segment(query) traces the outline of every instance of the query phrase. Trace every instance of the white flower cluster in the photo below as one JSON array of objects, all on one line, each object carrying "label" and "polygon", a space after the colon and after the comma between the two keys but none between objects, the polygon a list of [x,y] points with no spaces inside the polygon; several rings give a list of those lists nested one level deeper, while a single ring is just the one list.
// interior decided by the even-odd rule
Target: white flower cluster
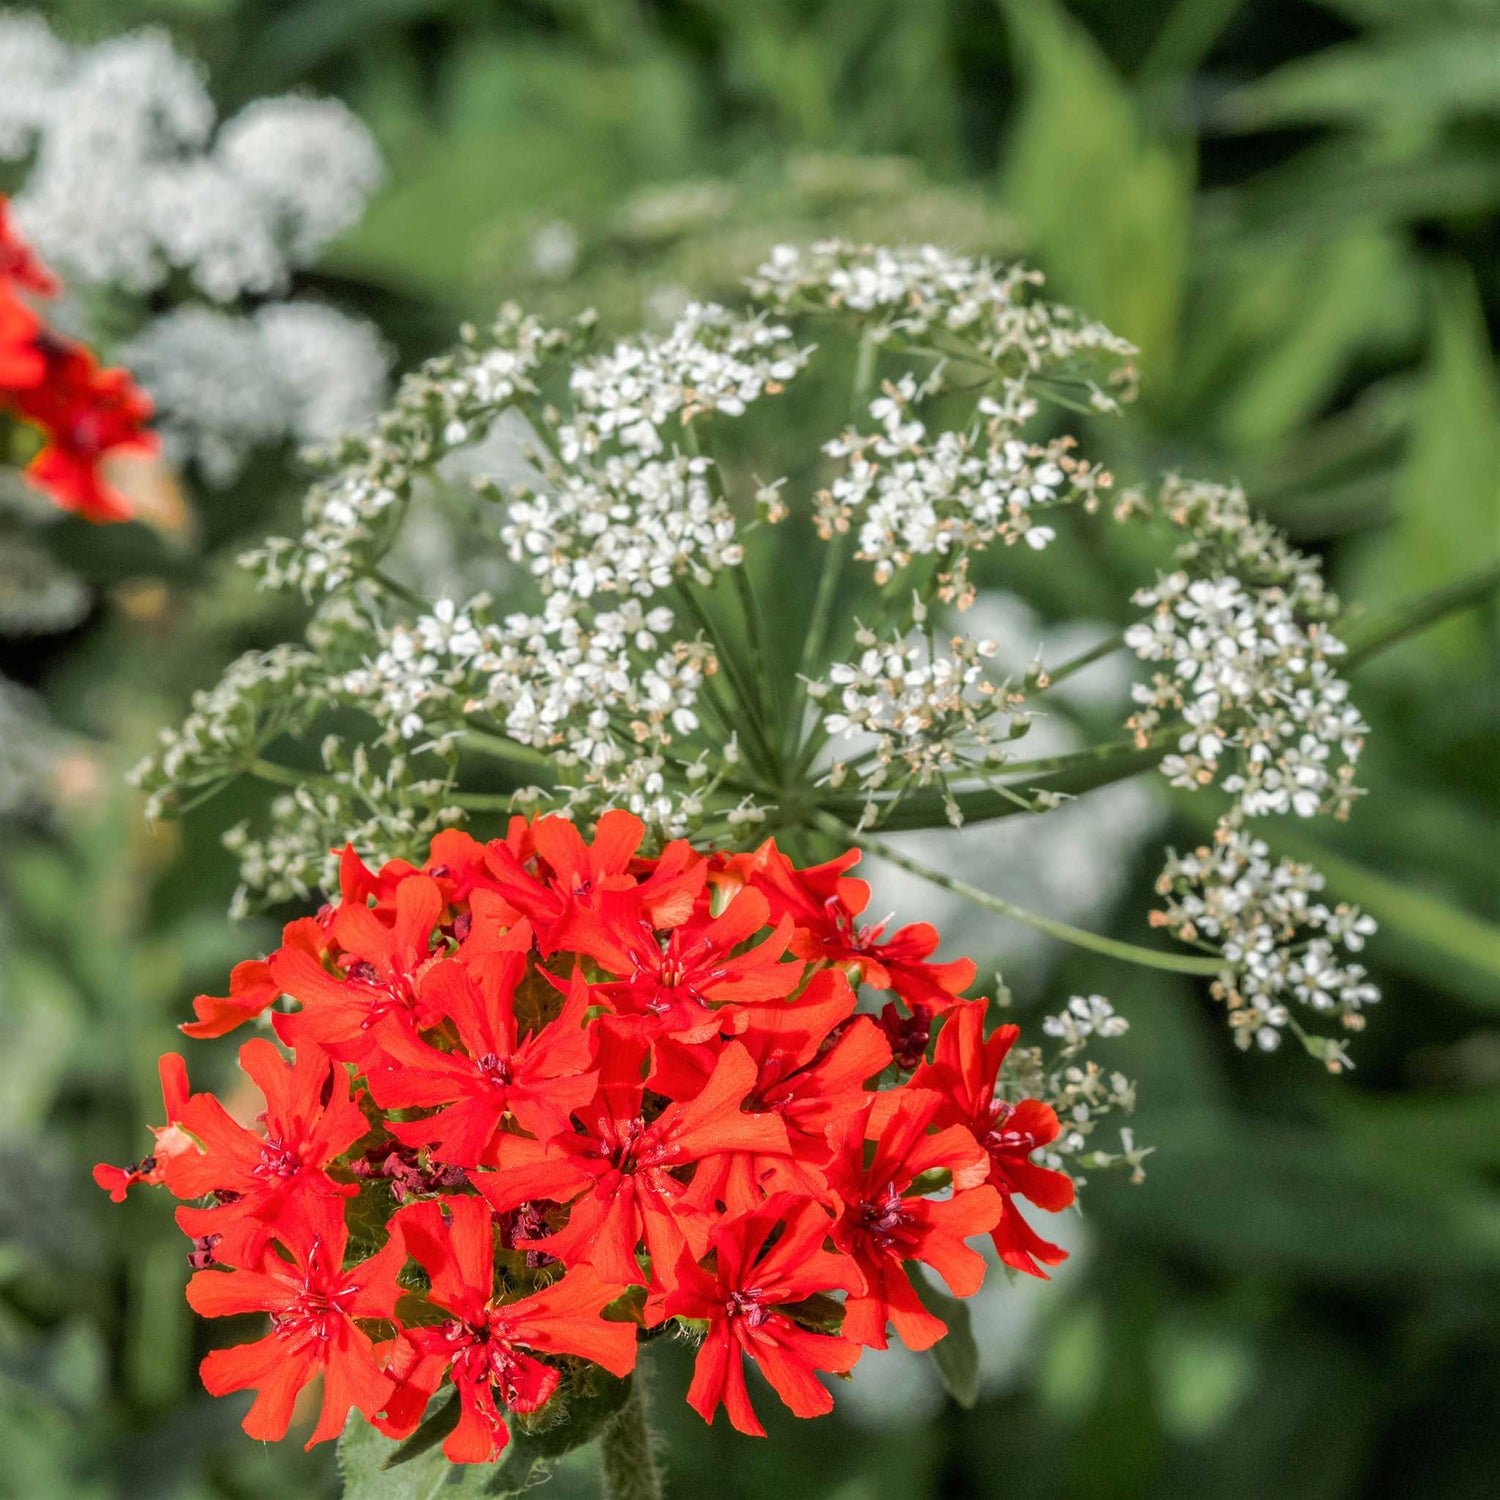
[{"label": "white flower cluster", "polygon": [[267,304],[247,318],[200,306],[183,306],[154,319],[121,355],[154,400],[167,455],[178,465],[194,463],[210,485],[222,487],[237,478],[254,450],[281,443],[322,444],[368,421],[384,400],[388,355],[375,329],[322,304],[297,301]]},{"label": "white flower cluster", "polygon": [[477,487],[502,506],[501,538],[511,558],[529,571],[541,592],[541,611],[494,617],[482,597],[461,609],[451,601],[387,631],[378,654],[344,676],[341,686],[401,739],[450,737],[478,719],[491,721],[515,744],[543,754],[574,782],[563,795],[574,810],[616,802],[680,833],[701,813],[702,753],[683,759],[674,746],[700,729],[699,693],[717,664],[710,643],[681,629],[676,611],[658,597],[680,580],[703,586],[744,559],[732,511],[717,488],[711,461],[668,448],[670,421],[684,426],[705,412],[738,417],[754,399],[779,391],[806,360],[783,327],[693,305],[663,337],[619,342],[608,354],[576,365],[569,381],[577,405],[567,420],[552,424],[552,442],[537,438],[540,483],[509,487],[478,476]]},{"label": "white flower cluster", "polygon": [[876,582],[882,584],[919,557],[936,556],[944,561],[940,593],[966,606],[974,595],[967,576],[970,556],[999,542],[1009,546],[1022,539],[1033,549],[1044,548],[1056,534],[1044,520],[1049,509],[1071,502],[1095,509],[1097,491],[1110,487],[1111,475],[1073,456],[1074,439],[1064,436],[1040,444],[1024,440],[1020,427],[1037,413],[1038,403],[1019,381],[1011,381],[1003,403],[987,396],[977,403],[982,424],[969,431],[944,430],[932,435],[913,409],[919,398],[941,390],[941,375],[932,376],[920,386],[909,372],[887,386],[868,409],[883,431],[874,435],[851,432],[825,445],[828,456],[848,459],[848,468],[816,499],[818,524],[825,535],[855,527],[859,558],[873,562]]},{"label": "white flower cluster", "polygon": [[[1188,790],[1216,782],[1234,800],[1216,827],[1214,845],[1184,859],[1170,857],[1158,889],[1173,899],[1153,918],[1187,941],[1212,944],[1226,960],[1215,992],[1228,1002],[1237,1041],[1271,1049],[1289,1022],[1288,999],[1358,1027],[1361,1007],[1380,998],[1361,966],[1339,961],[1337,947],[1357,950],[1375,923],[1352,909],[1329,909],[1310,900],[1323,881],[1307,864],[1284,860],[1272,865],[1265,845],[1245,831],[1245,820],[1270,815],[1346,817],[1356,797],[1355,766],[1368,730],[1335,666],[1347,649],[1327,623],[1338,607],[1316,564],[1250,511],[1241,489],[1172,478],[1164,483],[1154,511],[1185,533],[1176,555],[1187,565],[1133,596],[1151,615],[1126,631],[1126,644],[1140,658],[1163,668],[1131,691],[1139,710],[1128,721],[1140,744],[1171,736],[1162,768],[1173,784]],[[1305,1047],[1334,1069],[1349,1065],[1339,1043],[1298,1029]]]},{"label": "white flower cluster", "polygon": [[468,326],[460,350],[436,358],[403,379],[393,407],[370,432],[347,434],[325,454],[331,473],[311,489],[304,507],[305,530],[297,540],[274,538],[244,559],[269,588],[296,587],[307,596],[332,592],[369,573],[394,540],[396,514],[404,510],[419,479],[455,451],[484,438],[500,413],[521,397],[535,394],[534,376],[544,357],[567,343],[567,336],[507,305],[485,336]]},{"label": "white flower cluster", "polygon": [[569,385],[575,405],[574,417],[559,429],[561,457],[565,463],[598,451],[600,444],[614,437],[623,449],[649,456],[664,452],[673,434],[662,430],[675,415],[684,429],[698,413],[713,411],[736,417],[763,394],[775,394],[804,366],[811,351],[796,349],[789,328],[760,318],[745,318],[715,304],[689,303],[665,337],[622,340],[610,353],[581,363],[573,370]]},{"label": "white flower cluster", "polygon": [[356,222],[382,175],[381,159],[365,127],[340,103],[292,97],[257,101],[214,133],[215,109],[195,65],[176,53],[165,31],[145,30],[83,49],[67,48],[34,14],[0,13],[0,159],[35,158],[14,206],[22,231],[65,276],[144,293],[161,286],[174,271],[186,271],[198,289],[217,302],[280,291],[292,268],[309,263],[328,242]]},{"label": "white flower cluster", "polygon": [[[930,245],[899,247],[859,246],[827,239],[805,251],[790,245],[777,246],[751,282],[752,292],[781,308],[812,307],[851,312],[873,323],[876,337],[918,343],[935,335],[937,351],[969,361],[984,360],[1013,376],[1046,373],[1060,377],[1078,362],[1091,367],[1080,383],[1092,405],[1107,412],[1134,392],[1133,344],[1068,307],[1032,301],[1028,293],[1043,280],[1039,274],[1019,265],[1004,269]],[[1104,385],[1092,377],[1103,360],[1110,364]],[[963,336],[960,346],[941,342],[948,333]]]},{"label": "white flower cluster", "polygon": [[1169,860],[1157,885],[1167,904],[1152,920],[1187,942],[1211,942],[1223,955],[1226,968],[1214,985],[1215,995],[1229,1005],[1229,1019],[1240,1047],[1277,1048],[1284,1028],[1293,1027],[1309,1050],[1336,1070],[1350,1064],[1336,1040],[1304,1034],[1287,1007],[1289,999],[1324,1017],[1335,1017],[1349,1031],[1364,1025],[1363,1009],[1381,998],[1362,966],[1344,956],[1361,950],[1376,923],[1356,907],[1342,903],[1331,908],[1316,899],[1324,879],[1307,864],[1285,859],[1273,864],[1266,844],[1241,830],[1221,826],[1214,844]]},{"label": "white flower cluster", "polygon": [[[823,727],[832,738],[860,741],[864,748],[853,761],[835,759],[827,780],[837,788],[853,770],[864,790],[871,794],[893,782],[918,787],[969,777],[1000,766],[1007,757],[1007,746],[1027,729],[1023,696],[989,679],[985,668],[999,647],[994,640],[952,636],[944,654],[925,636],[882,640],[862,626],[855,637],[863,652],[855,662],[834,664],[826,680],[811,684],[810,695],[820,703],[832,697],[836,707],[823,714]],[[947,797],[948,817],[955,827],[962,821],[955,802]],[[872,797],[863,816],[873,820],[876,808]]]},{"label": "white flower cluster", "polygon": [[1042,1032],[1062,1043],[1050,1056],[1038,1047],[1014,1047],[1002,1068],[1001,1081],[1012,1097],[1035,1097],[1052,1106],[1063,1129],[1055,1141],[1038,1152],[1034,1160],[1049,1167],[1069,1171],[1078,1187],[1084,1184],[1079,1168],[1128,1168],[1137,1182],[1144,1176],[1142,1165],[1152,1148],[1137,1147],[1129,1127],[1121,1129],[1121,1151],[1111,1152],[1089,1146],[1098,1127],[1110,1116],[1134,1113],[1137,1085],[1118,1070],[1106,1070],[1084,1054],[1093,1041],[1118,1039],[1129,1031],[1129,1024],[1102,995],[1072,996],[1064,1012],[1043,1019]]},{"label": "white flower cluster", "polygon": [[194,693],[189,716],[175,729],[161,730],[161,749],[135,767],[130,780],[149,793],[147,815],[153,819],[175,805],[181,792],[226,782],[241,773],[265,745],[304,726],[316,706],[314,697],[322,670],[317,656],[309,651],[284,644],[263,652],[250,652],[236,659],[213,688]]},{"label": "white flower cluster", "polygon": [[[1290,598],[1278,587],[1252,588],[1233,577],[1192,578],[1180,570],[1134,596],[1135,604],[1152,609],[1150,617],[1126,631],[1126,643],[1141,659],[1166,665],[1149,684],[1136,684],[1131,693],[1141,709],[1129,723],[1143,745],[1163,726],[1164,714],[1179,716],[1184,726],[1162,768],[1174,784],[1190,789],[1218,779],[1246,817],[1290,812],[1305,818],[1324,812],[1345,815],[1354,795],[1353,771],[1367,728],[1330,663],[1345,650],[1324,624],[1300,621]],[[1226,752],[1233,752],[1233,772],[1220,776]]]},{"label": "white flower cluster", "polygon": [[240,860],[241,883],[232,904],[232,914],[241,917],[265,902],[307,902],[319,893],[338,889],[338,852],[347,842],[359,850],[420,859],[436,832],[463,819],[462,809],[448,804],[448,778],[418,776],[402,755],[377,766],[362,746],[350,750],[332,737],[323,744],[324,777],[308,777],[301,786],[272,800],[267,831],[257,837],[243,822],[226,833],[224,843]]},{"label": "white flower cluster", "polygon": [[646,460],[629,453],[606,456],[596,467],[561,466],[546,487],[531,493],[512,491],[500,533],[511,560],[526,567],[547,594],[589,599],[599,592],[648,597],[685,575],[704,586],[722,569],[744,560],[733,513],[711,481],[711,460],[679,454]]}]

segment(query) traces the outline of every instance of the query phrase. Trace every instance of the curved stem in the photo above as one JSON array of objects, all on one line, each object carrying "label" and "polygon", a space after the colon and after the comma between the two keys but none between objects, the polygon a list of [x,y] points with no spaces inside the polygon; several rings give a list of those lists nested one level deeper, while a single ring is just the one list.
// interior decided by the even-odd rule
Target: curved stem
[{"label": "curved stem", "polygon": [[1347,670],[1447,616],[1478,605],[1500,589],[1500,563],[1496,563],[1468,577],[1430,591],[1398,607],[1363,631],[1346,640],[1348,649],[1340,664]]},{"label": "curved stem", "polygon": [[630,1392],[624,1404],[605,1426],[600,1438],[604,1500],[663,1500],[663,1487],[655,1464],[650,1431],[646,1420],[645,1399],[642,1379],[639,1369],[632,1380]]},{"label": "curved stem", "polygon": [[845,840],[911,873],[997,914],[1019,922],[1069,944],[1143,967],[1184,974],[1216,976],[1229,967],[1223,959],[1166,953],[1126,943],[1030,912],[956,877],[918,862],[879,839],[863,834],[825,814],[814,813],[811,820],[820,830],[839,840]]}]

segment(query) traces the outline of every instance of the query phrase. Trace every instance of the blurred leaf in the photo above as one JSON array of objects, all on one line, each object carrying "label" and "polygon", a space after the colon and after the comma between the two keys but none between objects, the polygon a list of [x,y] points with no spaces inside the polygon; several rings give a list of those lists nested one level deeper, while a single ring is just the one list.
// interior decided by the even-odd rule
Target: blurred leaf
[{"label": "blurred leaf", "polygon": [[456,7],[460,0],[361,0],[357,5],[345,0],[304,0],[258,27],[241,63],[259,91],[280,89],[338,53],[363,45],[372,29],[428,18]]},{"label": "blurred leaf", "polygon": [[1176,1128],[1167,1116],[1153,1116],[1153,1130],[1172,1147],[1153,1156],[1148,1191],[1102,1179],[1090,1185],[1116,1226],[1179,1253],[1194,1254],[1225,1272],[1296,1278],[1318,1285],[1366,1289],[1407,1286],[1413,1256],[1420,1254],[1425,1277],[1487,1279],[1500,1273],[1500,1210],[1480,1185],[1464,1191],[1447,1178],[1397,1179],[1377,1162],[1367,1163],[1341,1148],[1336,1137],[1306,1128],[1270,1127],[1243,1120],[1224,1133]]},{"label": "blurred leaf", "polygon": [[973,1332],[969,1305],[939,1288],[914,1261],[908,1265],[908,1274],[926,1310],[946,1323],[948,1331],[929,1351],[946,1390],[963,1409],[971,1410],[978,1400],[980,1388],[980,1356]]},{"label": "blurred leaf", "polygon": [[1406,29],[1388,38],[1351,42],[1293,62],[1231,94],[1221,106],[1220,121],[1232,129],[1255,130],[1312,122],[1361,123],[1378,132],[1412,124],[1431,125],[1455,115],[1500,113],[1500,38],[1492,22],[1471,28],[1443,21],[1426,33]]},{"label": "blurred leaf", "polygon": [[[1227,441],[1240,453],[1268,449],[1306,422],[1333,394],[1356,354],[1400,334],[1409,325],[1410,277],[1403,245],[1391,235],[1355,229],[1314,249],[1303,245],[1259,246],[1267,265],[1279,269],[1284,298],[1277,319],[1282,338],[1260,338],[1259,355],[1242,374],[1224,417]],[[1223,290],[1244,296],[1245,286],[1231,281]]]},{"label": "blurred leaf", "polygon": [[1041,265],[1056,280],[1054,289],[1141,346],[1143,367],[1153,382],[1167,384],[1175,364],[1177,329],[1185,279],[1194,166],[1187,148],[1169,148],[1149,134],[1130,95],[1084,28],[1052,0],[999,0],[1017,49],[1023,88],[1023,107],[1011,136],[1003,177],[1005,207],[1016,213]]},{"label": "blurred leaf", "polygon": [[[1355,556],[1350,592],[1374,600],[1417,594],[1471,572],[1500,553],[1500,468],[1496,468],[1500,428],[1500,389],[1490,357],[1483,315],[1471,276],[1452,267],[1436,280],[1431,351],[1413,415],[1411,436],[1396,495],[1396,522]],[[1424,633],[1420,650],[1424,663],[1459,661],[1478,644],[1483,626],[1472,612]]]}]

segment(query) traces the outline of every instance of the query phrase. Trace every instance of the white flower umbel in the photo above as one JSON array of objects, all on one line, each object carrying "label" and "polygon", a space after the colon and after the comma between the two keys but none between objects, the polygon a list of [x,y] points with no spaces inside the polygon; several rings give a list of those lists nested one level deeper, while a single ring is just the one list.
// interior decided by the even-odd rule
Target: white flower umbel
[{"label": "white flower umbel", "polygon": [[[1343,813],[1364,727],[1333,667],[1342,652],[1317,566],[1251,513],[1238,490],[1184,481],[1115,493],[1109,475],[1044,421],[1045,405],[1108,412],[1133,389],[1132,348],[1100,326],[1036,297],[1037,276],[925,248],[889,250],[829,243],[772,255],[746,311],[690,302],[665,332],[599,341],[592,316],[552,329],[514,307],[402,381],[393,408],[370,427],[329,444],[297,538],[273,539],[246,560],[266,586],[298,589],[314,610],[305,651],[240,664],[142,776],[159,808],[246,771],[284,788],[268,833],[237,833],[248,888],[285,895],[325,877],[330,840],[357,829],[371,857],[414,855],[432,827],[528,807],[552,807],[586,823],[612,805],[640,813],[657,841],[686,833],[738,849],[770,829],[854,842],[959,900],[1099,954],[1215,980],[1241,1036],[1274,1035],[1291,1007],[1352,1023],[1374,995],[1362,974],[1334,954],[1364,939],[1369,920],[1308,902],[1296,923],[1257,893],[1283,878],[1238,829],[1247,815]],[[963,859],[938,868],[882,837],[1018,815],[1026,828],[1073,797],[1124,779],[1159,756],[1178,785],[1217,781],[1235,800],[1215,858],[1169,868],[1167,925],[1198,951],[1169,953],[1128,944],[1024,908],[969,878]],[[1021,555],[1097,521],[1144,519],[1176,534],[1175,559],[1137,601],[1148,618],[1061,661],[974,622],[974,574],[986,555],[1022,540]],[[1040,759],[1014,760],[1011,743],[1069,698],[1048,694],[1126,643],[1156,674],[1134,690],[1136,742],[1081,743],[1069,727]],[[1119,1104],[1129,1086],[1073,1060],[1054,1082],[1076,1128],[1059,1151],[1075,1152],[1097,1101]],[[464,565],[437,581],[402,537],[412,514],[466,526]],[[1116,1026],[1088,997],[1059,1020],[1064,1050]],[[275,744],[319,732],[335,729],[316,774],[282,760]],[[797,427],[830,409],[855,413],[842,434]],[[1338,1044],[1308,1037],[1310,1050],[1342,1066]],[[1129,1143],[1108,1159],[1140,1165]],[[812,568],[796,553],[823,542]]]},{"label": "white flower umbel", "polygon": [[1343,904],[1330,908],[1317,899],[1324,879],[1308,864],[1284,859],[1273,863],[1267,845],[1244,831],[1221,825],[1215,843],[1183,856],[1171,855],[1157,886],[1167,905],[1152,920],[1187,942],[1209,941],[1222,953],[1226,967],[1213,988],[1229,1007],[1229,1018],[1240,1046],[1274,1050],[1287,1027],[1296,1030],[1310,1050],[1335,1069],[1349,1064],[1337,1041],[1304,1033],[1288,1006],[1292,1002],[1315,1014],[1335,1018],[1347,1031],[1364,1027],[1364,1008],[1381,998],[1361,965],[1342,956],[1361,950],[1376,924],[1356,907]]}]

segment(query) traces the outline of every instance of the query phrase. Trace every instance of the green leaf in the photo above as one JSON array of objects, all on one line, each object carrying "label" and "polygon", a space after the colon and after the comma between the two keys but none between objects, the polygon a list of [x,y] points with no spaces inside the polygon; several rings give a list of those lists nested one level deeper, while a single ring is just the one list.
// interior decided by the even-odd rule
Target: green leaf
[{"label": "green leaf", "polygon": [[413,1434],[379,1464],[382,1470],[388,1470],[415,1460],[442,1442],[457,1426],[461,1413],[461,1404],[457,1389],[451,1389],[445,1397],[439,1395],[434,1397],[423,1420]]},{"label": "green leaf", "polygon": [[1311,123],[1360,123],[1384,133],[1405,124],[1432,126],[1458,114],[1493,115],[1500,95],[1500,50],[1493,26],[1469,27],[1443,25],[1424,35],[1399,34],[1377,42],[1355,41],[1292,62],[1229,96],[1222,110],[1222,122],[1234,129],[1255,130]]},{"label": "green leaf", "polygon": [[968,1305],[937,1287],[914,1262],[907,1266],[910,1278],[925,1308],[947,1324],[948,1332],[930,1351],[945,1388],[957,1403],[966,1410],[974,1409],[980,1393],[980,1362]]},{"label": "green leaf", "polygon": [[609,1419],[624,1405],[632,1386],[632,1377],[617,1379],[601,1371],[592,1371],[588,1377],[590,1385],[576,1394],[561,1394],[539,1416],[546,1425],[534,1428],[523,1426],[524,1418],[509,1416],[510,1438],[497,1469],[488,1475],[482,1492],[487,1496],[508,1496],[520,1494],[539,1482],[550,1463],[594,1439]]},{"label": "green leaf", "polygon": [[436,1449],[393,1469],[386,1464],[403,1446],[381,1434],[357,1412],[351,1412],[338,1445],[338,1462],[343,1481],[343,1500],[427,1500],[479,1493],[471,1475],[477,1467],[453,1465]]},{"label": "green leaf", "polygon": [[[1500,428],[1500,389],[1489,357],[1482,309],[1471,275],[1454,268],[1437,281],[1431,353],[1413,415],[1410,439],[1396,494],[1397,520],[1359,552],[1348,594],[1369,599],[1400,598],[1468,575],[1500,553],[1494,521],[1500,480],[1496,435]],[[1419,648],[1401,653],[1408,665],[1419,662],[1424,673],[1438,663],[1470,663],[1484,627],[1473,614],[1424,634]]]},{"label": "green leaf", "polygon": [[1186,278],[1194,163],[1189,153],[1169,147],[1146,129],[1135,101],[1086,29],[1050,0],[1000,0],[1018,55],[1024,98],[1004,171],[1004,196],[1060,293],[1141,346],[1143,367],[1164,387],[1170,375]]}]

